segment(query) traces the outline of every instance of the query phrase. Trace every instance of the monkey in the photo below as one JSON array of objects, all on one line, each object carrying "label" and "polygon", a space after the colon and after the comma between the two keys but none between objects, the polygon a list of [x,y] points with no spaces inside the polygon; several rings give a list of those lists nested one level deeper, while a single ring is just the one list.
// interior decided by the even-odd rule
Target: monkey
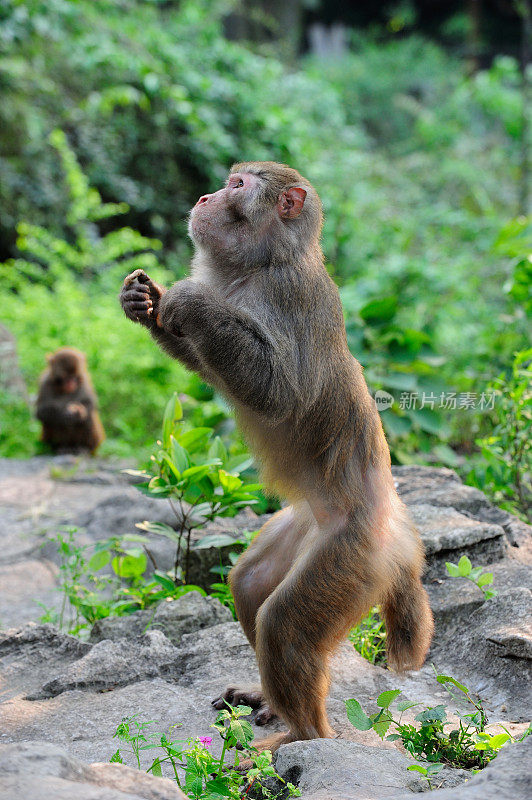
[{"label": "monkey", "polygon": [[42,441],[49,445],[54,452],[77,452],[88,451],[94,453],[105,438],[103,428],[97,409],[97,399],[87,370],[85,354],[73,348],[64,347],[47,356],[48,367],[42,375],[36,405],[36,415],[42,424]]},{"label": "monkey", "polygon": [[421,578],[425,558],[420,537],[397,494],[391,472],[390,454],[374,399],[370,395],[360,363],[349,352],[338,290],[326,269],[321,248],[322,206],[315,188],[293,168],[273,162],[245,162],[232,166],[225,187],[201,197],[190,212],[189,233],[195,248],[189,277],[165,290],[140,269],[126,277],[119,297],[126,317],[145,326],[161,348],[216,387],[231,403],[240,427],[256,455],[265,485],[288,503],[269,519],[230,572],[230,584],[239,621],[256,654],[262,687],[230,688],[212,702],[220,710],[227,702],[248,704],[256,709],[256,723],[264,723],[277,714],[289,729],[257,742],[257,748],[275,750],[284,742],[334,736],[324,706],[329,687],[329,657],[350,629],[378,602],[386,624],[388,665],[398,671],[421,668],[430,644],[434,622]]}]

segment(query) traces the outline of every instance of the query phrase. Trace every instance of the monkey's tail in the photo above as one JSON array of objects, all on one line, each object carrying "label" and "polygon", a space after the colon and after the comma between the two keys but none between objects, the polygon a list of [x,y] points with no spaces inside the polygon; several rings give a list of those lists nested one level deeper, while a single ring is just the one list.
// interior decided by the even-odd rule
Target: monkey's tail
[{"label": "monkey's tail", "polygon": [[410,566],[402,568],[381,606],[385,621],[387,637],[387,660],[390,667],[399,672],[410,669],[418,669],[423,665],[432,639],[434,624],[427,594],[421,583],[420,576],[414,568]]}]

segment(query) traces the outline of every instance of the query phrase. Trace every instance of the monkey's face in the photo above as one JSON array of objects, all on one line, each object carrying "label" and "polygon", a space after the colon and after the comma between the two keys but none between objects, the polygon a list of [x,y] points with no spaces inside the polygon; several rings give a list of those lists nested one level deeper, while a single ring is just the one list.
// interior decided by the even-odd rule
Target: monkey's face
[{"label": "monkey's face", "polygon": [[[230,253],[232,247],[240,248],[246,237],[256,233],[257,223],[256,215],[258,203],[261,193],[261,180],[257,176],[244,172],[230,174],[225,187],[211,194],[202,195],[190,212],[189,225],[189,233],[195,244],[218,253]],[[263,224],[267,222],[269,217],[273,217],[274,207],[272,202],[270,215],[267,207],[262,206],[262,218]]]},{"label": "monkey's face", "polygon": [[81,357],[76,351],[63,349],[49,358],[49,366],[54,387],[58,394],[74,394],[78,389],[80,385],[82,368]]},{"label": "monkey's face", "polygon": [[[226,264],[241,270],[267,263],[275,249],[284,248],[291,240],[304,247],[309,238],[316,236],[321,224],[321,205],[311,186],[295,170],[272,162],[249,162],[234,167],[230,173],[225,187],[214,193],[202,195],[190,213],[189,233],[197,247],[213,256],[220,265]],[[306,199],[308,191],[313,194],[310,204]]]}]

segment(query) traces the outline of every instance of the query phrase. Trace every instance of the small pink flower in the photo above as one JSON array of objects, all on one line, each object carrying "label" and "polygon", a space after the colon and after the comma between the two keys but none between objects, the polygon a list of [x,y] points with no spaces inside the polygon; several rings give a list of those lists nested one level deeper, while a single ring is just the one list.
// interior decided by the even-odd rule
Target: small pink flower
[{"label": "small pink flower", "polygon": [[206,736],[205,737],[201,737],[199,738],[199,742],[204,745],[204,747],[208,748],[211,745],[212,741],[212,737]]}]

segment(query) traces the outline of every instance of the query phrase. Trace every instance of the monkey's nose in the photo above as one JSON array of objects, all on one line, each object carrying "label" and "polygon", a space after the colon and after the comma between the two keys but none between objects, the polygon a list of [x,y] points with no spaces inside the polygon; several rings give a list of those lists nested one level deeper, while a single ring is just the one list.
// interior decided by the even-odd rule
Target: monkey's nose
[{"label": "monkey's nose", "polygon": [[196,205],[199,205],[204,203],[208,201],[208,200],[211,196],[210,194],[206,194],[206,195],[201,196],[197,202]]}]

